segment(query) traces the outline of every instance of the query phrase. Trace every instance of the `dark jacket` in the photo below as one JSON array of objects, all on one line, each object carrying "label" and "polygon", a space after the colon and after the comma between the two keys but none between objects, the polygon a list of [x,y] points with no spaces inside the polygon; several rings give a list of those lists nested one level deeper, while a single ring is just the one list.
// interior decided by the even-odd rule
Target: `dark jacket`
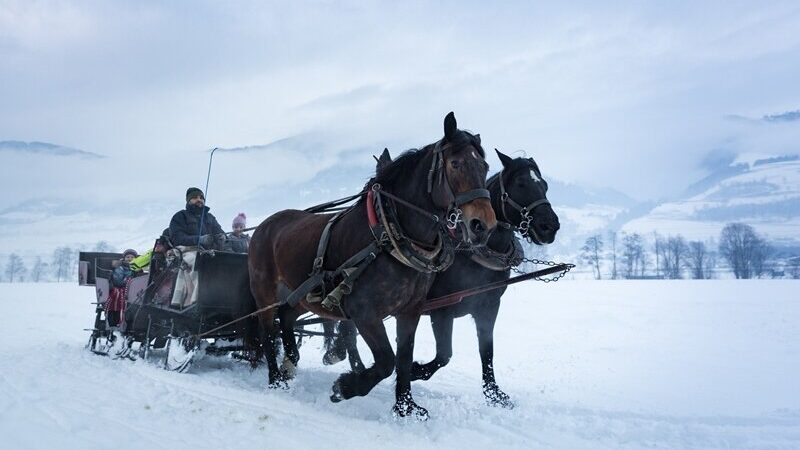
[{"label": "dark jacket", "polygon": [[[200,207],[187,203],[186,209],[176,212],[171,219],[169,228],[170,240],[173,245],[190,246],[197,246],[199,236],[208,234],[219,235],[224,233],[221,227],[214,216],[208,212],[210,208],[206,206]],[[205,215],[203,219],[203,229],[200,230],[201,213],[205,210]]]},{"label": "dark jacket", "polygon": [[250,240],[250,236],[244,233],[237,237],[232,234],[228,236],[225,242],[224,250],[237,253],[247,253]]}]

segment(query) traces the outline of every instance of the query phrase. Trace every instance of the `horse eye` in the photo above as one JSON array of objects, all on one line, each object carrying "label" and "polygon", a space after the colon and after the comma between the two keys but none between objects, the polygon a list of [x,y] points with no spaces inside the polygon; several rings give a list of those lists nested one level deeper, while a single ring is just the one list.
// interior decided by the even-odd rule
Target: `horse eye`
[{"label": "horse eye", "polygon": [[457,169],[461,167],[461,161],[457,160],[452,160],[451,159],[450,164],[453,169]]}]

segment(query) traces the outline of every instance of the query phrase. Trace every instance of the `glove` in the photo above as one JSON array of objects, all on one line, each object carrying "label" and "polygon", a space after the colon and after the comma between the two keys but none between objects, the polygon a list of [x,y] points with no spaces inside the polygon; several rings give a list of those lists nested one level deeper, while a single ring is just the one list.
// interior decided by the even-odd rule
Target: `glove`
[{"label": "glove", "polygon": [[207,248],[211,248],[214,243],[214,236],[207,234],[206,235],[202,235],[199,240],[200,247],[201,246]]}]

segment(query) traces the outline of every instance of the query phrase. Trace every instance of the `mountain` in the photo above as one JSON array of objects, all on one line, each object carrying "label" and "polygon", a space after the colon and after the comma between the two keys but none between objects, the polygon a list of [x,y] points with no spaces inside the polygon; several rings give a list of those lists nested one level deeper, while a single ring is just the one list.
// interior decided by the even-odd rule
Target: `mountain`
[{"label": "mountain", "polygon": [[623,231],[647,234],[655,231],[666,235],[680,234],[689,239],[701,239],[718,238],[719,233],[727,222],[743,222],[752,226],[776,245],[794,246],[800,243],[800,158],[794,155],[756,160],[752,163],[738,163],[712,174],[689,188],[683,198],[670,201],[659,205],[643,216],[629,221],[622,227]]},{"label": "mountain", "polygon": [[58,156],[75,156],[88,159],[93,159],[104,158],[104,156],[99,154],[73,148],[58,145],[44,142],[36,142],[38,141],[27,142],[10,140],[0,141],[0,153],[7,152],[9,153],[14,152],[32,154],[40,154]]}]

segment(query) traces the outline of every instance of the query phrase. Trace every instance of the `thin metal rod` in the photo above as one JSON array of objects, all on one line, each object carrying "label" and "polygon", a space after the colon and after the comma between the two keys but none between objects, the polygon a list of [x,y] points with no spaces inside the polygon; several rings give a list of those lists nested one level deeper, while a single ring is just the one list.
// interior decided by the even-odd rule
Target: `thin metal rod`
[{"label": "thin metal rod", "polygon": [[201,215],[200,226],[198,232],[198,241],[197,246],[199,247],[202,236],[202,232],[204,224],[205,212],[205,204],[208,198],[208,190],[212,165],[213,157],[216,150],[218,150],[218,147],[211,150],[208,167],[206,184],[205,185],[204,196],[206,201],[202,210]]}]

